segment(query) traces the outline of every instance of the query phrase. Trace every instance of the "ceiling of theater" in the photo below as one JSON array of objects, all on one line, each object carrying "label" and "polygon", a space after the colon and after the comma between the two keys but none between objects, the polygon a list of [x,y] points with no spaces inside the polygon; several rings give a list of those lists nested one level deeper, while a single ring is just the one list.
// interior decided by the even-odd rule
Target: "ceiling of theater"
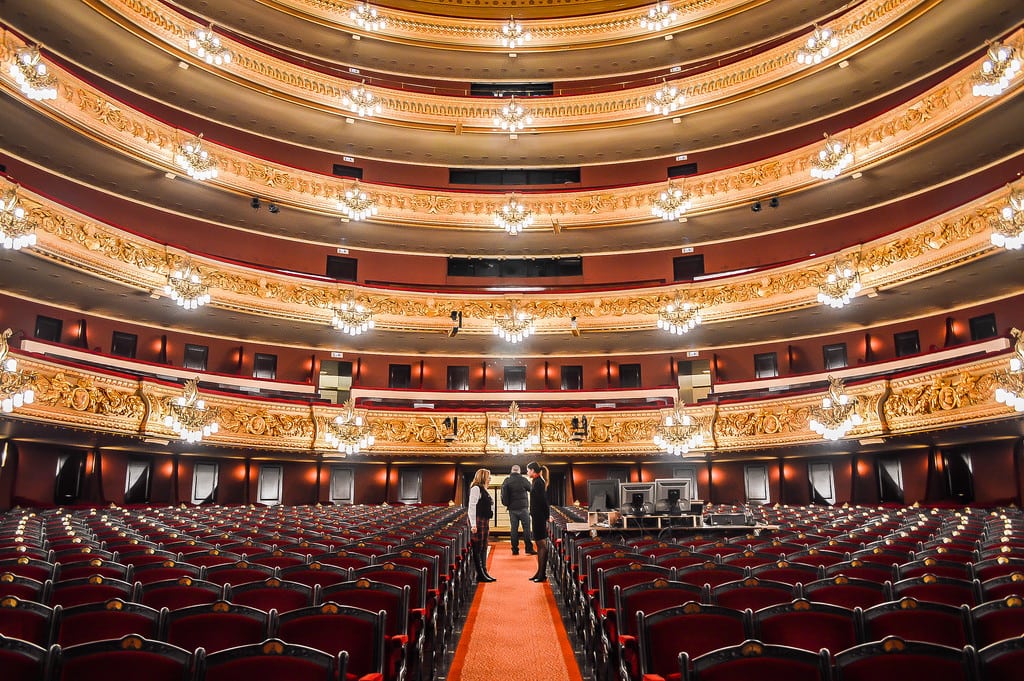
[{"label": "ceiling of theater", "polygon": [[[376,34],[352,28],[345,11],[354,3],[305,0],[138,0],[0,0],[0,20],[21,38],[38,43],[64,68],[131,108],[247,153],[326,175],[345,155],[372,169],[403,163],[416,178],[436,178],[416,189],[446,189],[448,167],[530,168],[582,166],[624,185],[664,182],[664,169],[683,153],[704,175],[782,156],[882,115],[945,82],[980,57],[986,41],[1013,32],[1024,23],[1024,7],[1003,0],[891,2],[903,13],[867,31],[843,58],[735,87],[714,98],[693,97],[678,114],[666,116],[609,113],[593,102],[626,100],[670,78],[731,78],[735,66],[774,60],[818,24],[838,23],[875,5],[866,0],[726,0],[680,2],[684,30],[644,34],[630,28],[649,4],[629,1],[412,0],[375,3],[397,28]],[[901,201],[935,201],[936,211],[917,210],[921,221],[994,189],[970,191],[973,177],[1020,166],[1024,156],[1024,101],[1019,86],[1002,100],[950,123],[948,129],[886,153],[861,169],[861,178],[791,184],[763,195],[780,197],[779,208],[751,212],[757,182],[734,202],[694,212],[685,223],[642,220],[608,225],[597,215],[565,228],[550,219],[512,240],[496,229],[466,229],[404,218],[344,224],[335,213],[310,209],[282,193],[279,215],[250,209],[251,194],[238,188],[166,178],[165,168],[56,114],[41,112],[6,90],[0,96],[0,151],[23,183],[47,173],[59,177],[77,210],[102,217],[107,196],[188,226],[191,239],[207,225],[279,237],[289,243],[415,254],[523,257],[653,251],[729,242],[742,250],[745,239],[771,233],[792,235],[794,260],[817,254],[818,246],[804,236],[843,216],[865,222],[895,220],[891,206]],[[587,335],[541,334],[519,349],[497,347],[491,338],[467,334],[451,339],[435,331],[384,332],[344,342],[352,351],[457,355],[538,355],[658,352],[748,344],[862,328],[982,303],[1024,292],[1024,271],[1015,255],[999,253],[888,290],[838,313],[819,306],[707,325],[685,343],[652,329]],[[203,64],[130,12],[130,8],[161,7],[152,24],[214,24],[222,35],[297,68],[351,84],[361,79],[392,99],[422,97],[422,108],[476,106],[478,99],[454,94],[469,83],[555,83],[584,114],[541,123],[512,140],[481,125],[421,118],[406,110],[348,122],[339,107]],[[0,252],[0,288],[21,297],[102,316],[220,336],[323,349],[339,346],[332,329],[290,319],[262,319],[227,309],[184,315],[169,302],[56,262]],[[513,56],[470,31],[494,32],[509,15],[565,35],[574,49],[560,49],[542,35]],[[407,183],[368,170],[367,184],[385,187]]]}]

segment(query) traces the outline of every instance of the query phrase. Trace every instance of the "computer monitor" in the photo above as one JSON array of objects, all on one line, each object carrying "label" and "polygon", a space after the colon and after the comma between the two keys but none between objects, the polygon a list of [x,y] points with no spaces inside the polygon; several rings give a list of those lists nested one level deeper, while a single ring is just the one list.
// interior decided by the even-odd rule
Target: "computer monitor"
[{"label": "computer monitor", "polygon": [[655,482],[621,482],[619,486],[619,498],[621,506],[621,512],[627,515],[638,516],[652,513],[654,509],[655,493]]},{"label": "computer monitor", "polygon": [[655,481],[655,504],[657,512],[672,515],[678,515],[690,512],[690,488],[691,480],[687,478],[679,478],[677,479],[659,479]]},{"label": "computer monitor", "polygon": [[591,512],[605,512],[619,509],[619,481],[615,479],[606,479],[598,480],[588,480],[588,510]]}]

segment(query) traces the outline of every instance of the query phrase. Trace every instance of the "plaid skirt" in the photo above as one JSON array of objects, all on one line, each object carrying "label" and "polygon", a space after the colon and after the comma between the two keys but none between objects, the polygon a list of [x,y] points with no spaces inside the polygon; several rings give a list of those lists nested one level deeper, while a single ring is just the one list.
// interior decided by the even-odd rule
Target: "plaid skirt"
[{"label": "plaid skirt", "polygon": [[472,541],[476,542],[487,543],[489,538],[489,525],[490,519],[482,518],[477,517],[475,525],[472,534]]}]

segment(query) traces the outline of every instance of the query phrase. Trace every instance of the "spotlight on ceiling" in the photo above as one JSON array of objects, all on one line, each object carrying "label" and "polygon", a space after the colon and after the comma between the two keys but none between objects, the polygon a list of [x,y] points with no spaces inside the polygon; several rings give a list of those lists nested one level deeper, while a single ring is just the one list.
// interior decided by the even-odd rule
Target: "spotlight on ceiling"
[{"label": "spotlight on ceiling", "polygon": [[251,207],[255,210],[259,210],[261,206],[261,200],[257,197],[252,197],[250,203]]},{"label": "spotlight on ceiling", "polygon": [[778,208],[780,204],[780,199],[776,196],[771,198],[769,202],[769,206],[772,208]]},{"label": "spotlight on ceiling", "polygon": [[268,205],[268,209],[271,214],[276,214],[280,212],[280,207],[278,206],[274,203],[269,203]]},{"label": "spotlight on ceiling", "polygon": [[762,205],[760,201],[756,201],[751,207],[751,210],[756,213],[756,212],[760,212],[762,208]]}]

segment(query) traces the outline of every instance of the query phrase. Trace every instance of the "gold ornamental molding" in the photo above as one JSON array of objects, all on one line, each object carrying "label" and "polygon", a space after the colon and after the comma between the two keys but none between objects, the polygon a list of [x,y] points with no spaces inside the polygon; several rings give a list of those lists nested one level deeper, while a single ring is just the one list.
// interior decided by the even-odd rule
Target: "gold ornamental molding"
[{"label": "gold ornamental molding", "polygon": [[[848,441],[864,437],[895,436],[1021,417],[1019,413],[995,400],[994,394],[1009,353],[999,353],[968,362],[890,379],[878,379],[847,387],[846,393],[855,398],[862,422],[847,435]],[[169,403],[181,391],[177,385],[73,366],[14,350],[21,366],[35,375],[36,400],[0,418],[40,422],[59,427],[173,441],[176,435],[162,422]],[[339,406],[272,400],[199,390],[208,407],[214,411],[218,431],[203,438],[204,444],[264,451],[301,453],[329,458],[343,457],[325,440],[326,424],[342,412]],[[701,404],[686,409],[704,435],[704,444],[690,456],[725,456],[758,450],[821,443],[821,438],[810,429],[809,420],[824,391],[820,390],[750,401]],[[395,455],[442,459],[505,455],[488,444],[488,435],[504,415],[499,411],[460,412],[361,409],[377,442],[354,457],[371,459]],[[657,409],[625,411],[553,412],[527,410],[520,413],[540,436],[540,443],[523,454],[551,454],[582,459],[633,454],[675,458],[661,453],[652,439],[663,414]],[[586,416],[590,426],[582,439],[573,439],[572,416]],[[453,437],[444,422],[447,417],[458,417],[457,431]]]},{"label": "gold ornamental molding", "polygon": [[[169,15],[167,5],[153,0],[91,0],[107,6],[106,15],[122,18],[121,24],[181,59],[254,89],[348,118],[352,115],[342,105],[343,96],[362,78],[341,78],[301,67],[223,35],[220,42],[232,52],[231,64],[214,68],[187,51],[188,38],[193,30],[208,27],[180,15]],[[806,34],[724,67],[672,80],[689,102],[676,115],[712,106],[777,87],[800,75],[814,73],[821,65],[800,64],[795,57],[806,41]],[[500,99],[432,94],[370,80],[366,84],[384,107],[373,121],[453,132],[457,129],[462,133],[508,134],[496,129],[493,120],[505,101]],[[530,99],[533,120],[529,133],[622,125],[661,119],[647,111],[646,104],[661,82],[612,92]],[[827,26],[842,40],[842,49],[830,61],[852,55],[913,15],[928,10],[936,0],[870,0]],[[496,44],[501,22],[473,22],[458,32],[469,44],[508,53]],[[538,22],[540,34],[551,34],[548,49],[563,49],[573,45],[558,42],[555,37],[558,21]],[[602,25],[623,32],[632,20],[626,18]],[[593,36],[591,32],[570,31],[573,36]],[[642,12],[632,11],[632,17],[638,21]],[[633,38],[650,38],[650,32]],[[346,19],[351,5],[344,5]]]},{"label": "gold ornamental molding", "polygon": [[[545,10],[558,19],[532,18],[526,22],[533,37],[521,52],[533,52],[569,47],[586,47],[661,38],[665,33],[676,33],[726,17],[762,4],[765,0],[686,0],[671,4],[679,12],[679,20],[668,29],[655,32],[641,28],[640,21],[646,14],[651,3],[639,3],[633,9],[619,10],[622,4],[607,2],[585,2],[586,13],[578,16],[563,16],[579,12],[582,4],[577,0],[547,0],[543,6],[533,2],[506,2],[497,7],[473,5],[472,12],[488,16],[460,17],[450,15],[466,11],[466,5],[452,2],[404,3],[402,9],[385,6],[392,3],[373,3],[375,11],[386,20],[386,30],[370,32],[363,30],[350,19],[349,12],[357,2],[342,2],[335,0],[262,0],[289,14],[344,31],[385,41],[468,50],[508,52],[497,44],[503,22],[513,15],[522,20],[527,13],[532,17]],[[410,4],[425,5],[424,11],[411,11],[405,8]]]},{"label": "gold ornamental molding", "polygon": [[[918,98],[839,135],[850,144],[855,160],[846,172],[852,173],[933,140],[987,110],[1010,102],[1022,92],[1021,79],[1016,79],[1011,88],[999,98],[974,97],[972,93],[973,80],[981,65],[980,59]],[[177,145],[191,135],[115,101],[54,65],[48,65],[58,78],[58,99],[44,102],[28,102],[21,97],[16,84],[6,70],[0,70],[0,85],[26,104],[77,132],[166,172],[180,173],[174,161]],[[218,176],[207,183],[247,196],[260,196],[270,201],[344,219],[336,199],[353,185],[335,178],[269,162],[204,139],[204,145],[217,162]],[[821,144],[815,143],[753,164],[693,177],[685,183],[694,205],[691,215],[743,205],[765,195],[790,193],[820,183],[809,174]],[[494,232],[493,215],[507,198],[501,194],[414,189],[362,182],[360,186],[380,209],[373,221],[416,227]],[[544,231],[557,221],[563,231],[581,228],[607,228],[653,222],[652,201],[664,187],[664,182],[610,189],[530,194],[521,200],[538,217],[532,231]],[[5,33],[0,58],[5,64],[23,43],[11,33]],[[1019,50],[1024,49],[1024,28],[1007,41]]]},{"label": "gold ornamental molding", "polygon": [[[372,287],[325,285],[322,281],[259,270],[192,255],[95,220],[22,188],[20,192],[24,207],[38,224],[38,244],[24,253],[161,296],[168,272],[189,263],[209,288],[213,299],[209,307],[328,326],[335,301],[350,298],[373,313],[377,331],[446,331],[451,327],[450,310],[457,309],[464,313],[461,333],[490,334],[495,316],[509,315],[513,306],[537,319],[537,333],[568,333],[572,316],[583,331],[615,331],[656,328],[659,310],[680,295],[701,307],[705,323],[741,319],[817,304],[818,285],[831,268],[835,254],[703,284],[592,293],[524,294],[513,298],[503,294],[452,294],[376,289]],[[946,214],[837,254],[856,265],[865,290],[880,290],[939,273],[969,261],[1000,252],[989,240],[989,220],[1006,201],[1010,190],[1005,187]],[[11,185],[0,179],[0,191]]]}]

